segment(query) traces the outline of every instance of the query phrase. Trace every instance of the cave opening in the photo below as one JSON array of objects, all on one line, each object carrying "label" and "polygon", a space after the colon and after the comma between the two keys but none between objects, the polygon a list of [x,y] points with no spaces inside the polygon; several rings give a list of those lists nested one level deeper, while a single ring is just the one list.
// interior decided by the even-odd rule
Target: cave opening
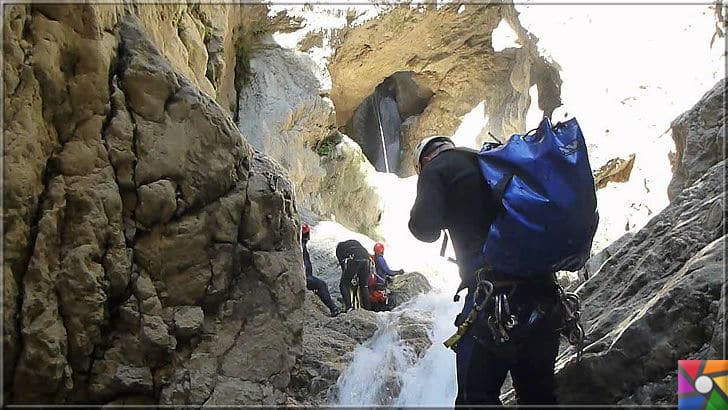
[{"label": "cave opening", "polygon": [[372,93],[363,99],[346,127],[349,135],[362,147],[362,151],[378,172],[398,173],[401,161],[401,145],[400,141],[402,126],[409,118],[421,114],[426,108],[434,94],[430,89],[417,83],[413,77],[415,73],[411,71],[398,71],[383,80],[380,84],[376,86]]}]

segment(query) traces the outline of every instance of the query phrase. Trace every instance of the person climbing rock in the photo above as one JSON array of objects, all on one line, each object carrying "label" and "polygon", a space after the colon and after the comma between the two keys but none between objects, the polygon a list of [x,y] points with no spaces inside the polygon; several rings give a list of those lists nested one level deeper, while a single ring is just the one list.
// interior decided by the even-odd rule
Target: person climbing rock
[{"label": "person climbing rock", "polygon": [[[455,345],[458,389],[455,405],[500,405],[500,391],[506,375],[510,371],[519,404],[555,404],[554,364],[559,344],[559,332],[553,324],[553,315],[533,312],[549,312],[557,299],[557,288],[552,279],[541,282],[498,281],[498,273],[489,272],[487,279],[497,287],[495,293],[508,295],[508,302],[519,323],[526,324],[531,320],[531,325],[516,326],[507,343],[498,343],[497,336],[488,325],[488,315],[494,311],[493,297],[484,307],[483,311]],[[410,212],[409,230],[420,241],[435,242],[440,236],[442,230],[448,229],[452,241],[462,282],[459,290],[468,289],[464,310],[456,319],[456,326],[461,326],[466,319],[465,308],[472,309],[476,283],[476,271],[480,272],[479,260],[490,226],[499,210],[492,189],[485,181],[480,168],[476,151],[456,147],[449,137],[433,136],[422,140],[416,148],[414,163],[418,176],[416,200]]]},{"label": "person climbing rock", "polygon": [[302,245],[303,257],[306,274],[306,286],[308,290],[312,290],[329,309],[332,317],[337,317],[341,312],[341,310],[332,299],[326,283],[322,280],[313,275],[312,265],[307,247],[307,243],[310,238],[310,226],[305,223],[302,226]]},{"label": "person climbing rock", "polygon": [[[371,275],[371,265],[370,256],[366,249],[357,240],[349,240],[338,243],[336,249],[336,256],[342,270],[342,275],[340,281],[340,289],[346,312],[353,308],[352,297],[358,291],[360,296],[359,300],[363,308],[370,310],[368,281]],[[355,287],[352,281],[356,283]]]},{"label": "person climbing rock", "polygon": [[378,285],[384,285],[390,281],[393,276],[404,273],[404,270],[392,270],[388,265],[384,257],[384,245],[378,242],[374,246],[373,250],[374,250],[375,278]]}]

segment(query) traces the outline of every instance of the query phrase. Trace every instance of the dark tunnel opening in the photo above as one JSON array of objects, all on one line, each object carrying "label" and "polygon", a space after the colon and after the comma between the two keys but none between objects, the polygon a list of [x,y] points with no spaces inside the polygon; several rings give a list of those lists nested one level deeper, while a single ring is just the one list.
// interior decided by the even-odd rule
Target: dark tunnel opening
[{"label": "dark tunnel opening", "polygon": [[400,145],[401,127],[406,119],[412,116],[422,114],[434,94],[431,90],[416,83],[413,78],[413,71],[402,71],[394,73],[377,86],[373,92],[362,101],[355,111],[349,126],[349,133],[352,137],[362,148],[365,155],[374,166],[377,171],[395,173],[399,170],[400,163]]}]

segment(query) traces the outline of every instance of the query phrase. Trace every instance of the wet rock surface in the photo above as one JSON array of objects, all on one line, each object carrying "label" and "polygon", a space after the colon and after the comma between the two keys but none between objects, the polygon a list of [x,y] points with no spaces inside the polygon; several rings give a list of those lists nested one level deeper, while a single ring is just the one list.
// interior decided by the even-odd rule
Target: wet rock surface
[{"label": "wet rock surface", "polygon": [[404,272],[406,273],[394,277],[392,283],[388,284],[388,288],[391,292],[389,296],[389,299],[391,306],[396,307],[402,305],[416,296],[422,294],[429,292],[432,289],[425,276],[418,272]]},{"label": "wet rock surface", "polygon": [[[288,404],[307,405],[322,405],[335,403],[339,394],[337,382],[342,374],[351,364],[359,346],[369,344],[376,334],[381,331],[385,319],[383,315],[397,315],[394,321],[388,322],[388,326],[393,326],[402,344],[414,352],[412,360],[424,354],[431,343],[432,319],[427,312],[413,311],[378,313],[359,309],[344,313],[334,318],[329,317],[328,310],[312,292],[307,292],[304,306],[303,329],[303,344],[304,350],[301,362],[293,374],[290,389],[291,400]],[[390,374],[390,387],[398,385],[396,374]],[[371,377],[385,377],[384,372]]]}]

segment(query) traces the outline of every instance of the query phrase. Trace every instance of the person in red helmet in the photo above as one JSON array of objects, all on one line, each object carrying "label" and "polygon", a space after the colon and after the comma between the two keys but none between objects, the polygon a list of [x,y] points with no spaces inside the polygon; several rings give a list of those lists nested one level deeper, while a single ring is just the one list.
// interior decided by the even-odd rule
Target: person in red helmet
[{"label": "person in red helmet", "polygon": [[326,283],[312,274],[312,266],[309,253],[307,247],[307,243],[310,238],[310,226],[305,223],[302,226],[302,245],[303,257],[306,274],[306,286],[308,290],[312,290],[329,309],[332,317],[338,316],[341,312],[341,310],[332,299]]},{"label": "person in red helmet", "polygon": [[374,246],[374,251],[375,275],[378,285],[383,285],[389,281],[391,277],[404,273],[404,270],[392,270],[388,265],[384,257],[384,244],[377,242]]}]

